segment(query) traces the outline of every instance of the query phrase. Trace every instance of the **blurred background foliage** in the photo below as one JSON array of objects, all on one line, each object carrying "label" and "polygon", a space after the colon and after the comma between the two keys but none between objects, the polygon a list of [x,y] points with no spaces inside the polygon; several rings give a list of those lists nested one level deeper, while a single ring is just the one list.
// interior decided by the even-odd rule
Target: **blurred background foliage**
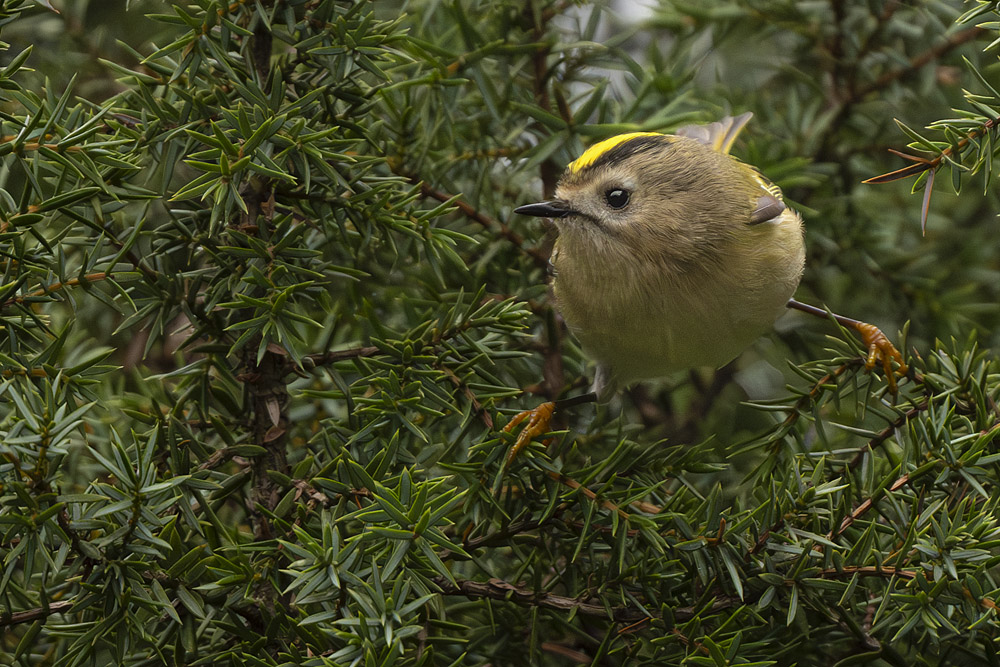
[{"label": "blurred background foliage", "polygon": [[[379,665],[522,664],[893,665],[997,664],[998,462],[998,201],[991,177],[997,119],[997,2],[740,0],[578,3],[565,0],[364,2],[317,0],[189,1],[1,0],[0,19],[0,427],[0,660],[16,665]],[[791,312],[737,361],[633,387],[611,408],[575,410],[552,437],[507,463],[509,415],[540,400],[582,392],[592,369],[553,309],[545,278],[554,230],[510,211],[551,193],[564,166],[589,144],[625,130],[665,131],[746,111],[755,113],[734,152],[778,184],[806,218],[808,261],[799,299],[878,324],[906,351],[912,370],[894,396],[882,374],[865,372],[858,341],[829,322]],[[861,182],[909,165],[918,166],[883,185]]]}]

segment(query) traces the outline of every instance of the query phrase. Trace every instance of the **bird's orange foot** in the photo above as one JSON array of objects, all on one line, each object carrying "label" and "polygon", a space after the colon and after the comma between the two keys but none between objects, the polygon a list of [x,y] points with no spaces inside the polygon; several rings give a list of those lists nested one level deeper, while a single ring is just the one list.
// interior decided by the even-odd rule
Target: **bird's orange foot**
[{"label": "bird's orange foot", "polygon": [[[903,359],[902,355],[884,333],[878,328],[873,325],[862,322],[858,322],[854,327],[861,335],[864,343],[868,350],[868,354],[865,365],[868,370],[873,369],[877,363],[881,362],[890,390],[894,395],[897,391],[896,374],[902,376],[906,374],[908,368]],[[892,361],[896,361],[898,365],[894,373],[892,368]]]},{"label": "bird's orange foot", "polygon": [[545,402],[533,409],[521,412],[514,416],[504,428],[504,432],[510,432],[526,419],[527,423],[520,432],[505,461],[505,467],[509,465],[524,448],[536,437],[549,431],[549,425],[556,406],[555,402]]}]

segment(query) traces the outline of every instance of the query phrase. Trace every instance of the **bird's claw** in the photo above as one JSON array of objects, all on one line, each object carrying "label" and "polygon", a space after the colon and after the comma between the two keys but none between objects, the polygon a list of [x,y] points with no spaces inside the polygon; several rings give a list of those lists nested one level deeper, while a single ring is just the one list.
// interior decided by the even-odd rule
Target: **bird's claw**
[{"label": "bird's claw", "polygon": [[556,406],[554,402],[545,402],[533,409],[521,412],[514,416],[502,430],[509,433],[526,419],[527,423],[520,432],[505,461],[505,467],[509,465],[524,448],[536,437],[548,432],[551,419]]},{"label": "bird's claw", "polygon": [[[855,327],[860,334],[868,352],[865,368],[871,371],[880,361],[888,383],[890,392],[894,394],[897,392],[896,374],[905,375],[908,369],[900,352],[880,329],[870,324],[859,322]],[[894,359],[898,365],[894,373],[891,365]]]}]

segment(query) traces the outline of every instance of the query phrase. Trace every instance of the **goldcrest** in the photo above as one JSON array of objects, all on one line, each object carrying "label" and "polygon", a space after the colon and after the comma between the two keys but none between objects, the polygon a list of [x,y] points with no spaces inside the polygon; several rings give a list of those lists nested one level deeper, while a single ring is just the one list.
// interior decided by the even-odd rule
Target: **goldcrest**
[{"label": "goldcrest", "polygon": [[731,145],[752,114],[748,113],[707,125],[683,127],[673,135],[643,132],[620,135],[595,144],[569,165],[558,184],[555,199],[514,209],[520,214],[553,218],[560,232],[552,256],[555,301],[568,326],[597,364],[593,390],[602,401],[630,382],[696,367],[725,365],[771,327],[799,284],[805,260],[801,217],[783,203],[781,191],[751,167],[728,155]]}]

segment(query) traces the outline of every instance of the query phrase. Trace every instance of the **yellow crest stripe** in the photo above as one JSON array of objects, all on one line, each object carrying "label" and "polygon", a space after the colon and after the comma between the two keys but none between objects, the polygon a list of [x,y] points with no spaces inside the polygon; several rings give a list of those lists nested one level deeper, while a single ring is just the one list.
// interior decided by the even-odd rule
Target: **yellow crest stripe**
[{"label": "yellow crest stripe", "polygon": [[599,142],[591,146],[575,160],[567,166],[571,173],[576,173],[592,164],[599,159],[601,155],[621,144],[634,138],[648,136],[661,136],[660,133],[650,132],[635,132],[618,135]]}]

